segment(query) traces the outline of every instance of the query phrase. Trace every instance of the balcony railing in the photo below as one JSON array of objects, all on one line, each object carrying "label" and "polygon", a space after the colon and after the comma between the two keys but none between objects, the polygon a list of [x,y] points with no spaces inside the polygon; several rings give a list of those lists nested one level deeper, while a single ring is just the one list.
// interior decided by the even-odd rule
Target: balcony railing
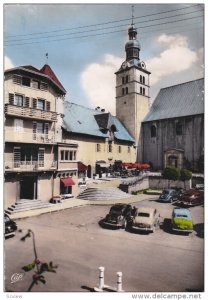
[{"label": "balcony railing", "polygon": [[5,129],[5,141],[8,142],[16,142],[31,143],[50,144],[55,143],[55,138],[53,133],[44,134],[28,132],[17,132],[10,130]]},{"label": "balcony railing", "polygon": [[21,117],[34,119],[41,120],[49,121],[53,122],[57,120],[57,114],[56,112],[46,111],[43,110],[26,107],[8,104],[5,104],[5,114],[13,116],[16,116]]},{"label": "balcony railing", "polygon": [[31,172],[29,171],[54,170],[57,168],[57,162],[52,160],[40,160],[38,161],[6,161],[5,164],[5,171],[15,171],[19,172],[24,171]]}]

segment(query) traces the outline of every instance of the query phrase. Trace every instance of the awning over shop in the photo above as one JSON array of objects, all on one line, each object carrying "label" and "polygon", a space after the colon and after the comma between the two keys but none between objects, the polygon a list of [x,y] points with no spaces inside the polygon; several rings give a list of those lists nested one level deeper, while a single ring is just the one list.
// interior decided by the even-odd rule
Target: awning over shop
[{"label": "awning over shop", "polygon": [[78,171],[81,172],[85,172],[86,171],[88,167],[81,162],[78,162]]},{"label": "awning over shop", "polygon": [[69,178],[61,178],[61,182],[65,185],[63,186],[70,186],[75,185],[75,182],[71,179],[73,178],[67,177]]}]

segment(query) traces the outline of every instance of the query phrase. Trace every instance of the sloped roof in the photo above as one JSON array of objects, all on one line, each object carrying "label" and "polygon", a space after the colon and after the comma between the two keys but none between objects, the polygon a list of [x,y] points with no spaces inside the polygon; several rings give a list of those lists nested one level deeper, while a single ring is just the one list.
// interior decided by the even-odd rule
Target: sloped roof
[{"label": "sloped roof", "polygon": [[63,85],[61,83],[58,79],[57,77],[49,65],[45,64],[40,71],[42,73],[48,76],[55,82],[64,89]]},{"label": "sloped roof", "polygon": [[[116,129],[114,133],[115,138],[119,140],[134,142],[134,140],[127,130],[117,118],[113,116],[109,113],[105,113],[73,103],[65,102],[65,112],[64,123],[63,127],[66,131],[81,134],[89,135],[104,138],[108,138],[109,136],[108,132],[102,129],[108,129],[108,125],[115,125]],[[110,124],[109,122],[110,119]]]},{"label": "sloped roof", "polygon": [[66,93],[66,91],[61,83],[58,79],[54,72],[52,70],[50,66],[46,64],[40,69],[40,70],[30,65],[21,66],[10,69],[5,70],[5,73],[17,71],[28,71],[33,73],[36,74],[46,77],[52,81],[55,86],[62,90],[62,92]]},{"label": "sloped roof", "polygon": [[146,116],[143,122],[165,119],[202,114],[204,113],[204,78],[176,85],[161,89],[154,102],[149,112]]}]

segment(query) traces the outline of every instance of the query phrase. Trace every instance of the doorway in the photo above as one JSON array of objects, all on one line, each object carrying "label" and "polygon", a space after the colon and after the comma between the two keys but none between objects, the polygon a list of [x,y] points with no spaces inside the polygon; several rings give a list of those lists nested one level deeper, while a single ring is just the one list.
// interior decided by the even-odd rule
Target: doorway
[{"label": "doorway", "polygon": [[34,200],[32,199],[37,199],[37,178],[36,178],[32,176],[25,176],[21,178],[20,183],[20,199],[29,199]]}]

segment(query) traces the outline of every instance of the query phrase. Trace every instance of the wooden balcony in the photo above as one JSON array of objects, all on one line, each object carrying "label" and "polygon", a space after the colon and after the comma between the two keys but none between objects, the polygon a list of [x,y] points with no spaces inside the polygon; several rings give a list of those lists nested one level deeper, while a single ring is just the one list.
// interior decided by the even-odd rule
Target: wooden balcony
[{"label": "wooden balcony", "polygon": [[47,171],[56,170],[57,168],[57,162],[52,160],[43,160],[39,161],[5,161],[5,165],[4,166],[5,172],[28,172],[43,171]]},{"label": "wooden balcony", "polygon": [[54,134],[49,132],[49,134],[42,134],[30,132],[16,132],[13,130],[5,130],[5,142],[19,142],[26,143],[45,144],[53,144],[55,143],[55,139]]},{"label": "wooden balcony", "polygon": [[57,119],[57,113],[55,112],[48,111],[37,109],[26,107],[8,104],[5,104],[5,114],[7,115],[24,118],[30,118],[30,119],[46,121],[51,122],[55,122]]}]

